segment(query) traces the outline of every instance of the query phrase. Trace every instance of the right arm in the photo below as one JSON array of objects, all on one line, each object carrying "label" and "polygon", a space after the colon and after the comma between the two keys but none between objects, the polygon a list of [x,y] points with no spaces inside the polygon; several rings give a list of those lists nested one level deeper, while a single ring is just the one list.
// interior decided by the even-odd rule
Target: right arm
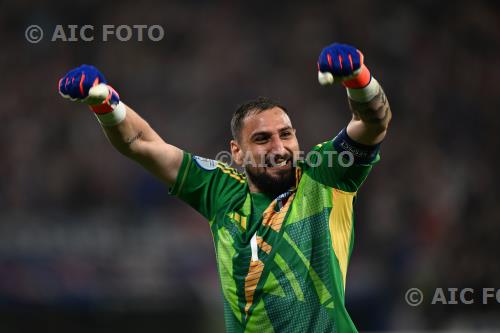
[{"label": "right arm", "polygon": [[122,154],[137,162],[161,180],[170,186],[174,184],[183,159],[183,154],[182,150],[165,142],[151,127],[148,123],[133,110],[126,105],[126,116],[124,120],[115,126],[102,126],[106,136],[113,146]]},{"label": "right arm", "polygon": [[108,139],[115,148],[124,155],[136,161],[157,177],[170,186],[174,185],[183,159],[183,152],[178,148],[167,143],[152,129],[148,123],[133,110],[121,102],[118,94],[111,87],[107,85],[104,76],[93,66],[83,65],[68,72],[59,82],[58,88],[60,93],[63,97],[89,105],[96,115]]}]

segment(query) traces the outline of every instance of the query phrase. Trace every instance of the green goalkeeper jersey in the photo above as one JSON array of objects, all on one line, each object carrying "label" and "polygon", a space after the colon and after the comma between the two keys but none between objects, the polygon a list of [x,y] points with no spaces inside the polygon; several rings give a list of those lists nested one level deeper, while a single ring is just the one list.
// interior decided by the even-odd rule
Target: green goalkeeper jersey
[{"label": "green goalkeeper jersey", "polygon": [[276,198],[269,197],[263,193],[250,193],[245,175],[220,162],[198,157],[185,152],[176,182],[171,192],[186,202],[208,219],[213,236],[224,302],[224,315],[227,332],[353,332],[357,331],[345,307],[346,272],[353,245],[353,206],[357,191],[379,156],[367,164],[354,164],[348,167],[335,151],[332,140],[316,146],[307,163],[299,162],[296,168],[296,187]]}]

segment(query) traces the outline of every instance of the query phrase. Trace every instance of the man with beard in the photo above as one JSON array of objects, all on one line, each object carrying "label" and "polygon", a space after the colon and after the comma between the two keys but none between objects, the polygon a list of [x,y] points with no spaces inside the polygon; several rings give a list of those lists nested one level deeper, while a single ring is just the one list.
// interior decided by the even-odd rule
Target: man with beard
[{"label": "man with beard", "polygon": [[321,51],[318,63],[318,79],[322,85],[340,81],[347,89],[349,106],[353,114],[350,122],[336,137],[318,145],[301,161],[299,144],[285,107],[267,98],[261,98],[245,103],[238,108],[231,121],[232,138],[230,145],[233,161],[245,169],[242,173],[220,162],[195,156],[166,143],[138,114],[124,104],[95,67],[84,65],[71,71],[59,81],[59,90],[64,97],[85,102],[94,111],[110,142],[123,154],[138,162],[171,187],[171,193],[182,199],[207,218],[213,235],[224,302],[224,314],[227,332],[357,332],[344,305],[347,266],[353,245],[353,206],[357,191],[379,157],[379,146],[385,135],[392,115],[383,90],[364,64],[362,53],[354,47],[343,44],[332,44]]}]

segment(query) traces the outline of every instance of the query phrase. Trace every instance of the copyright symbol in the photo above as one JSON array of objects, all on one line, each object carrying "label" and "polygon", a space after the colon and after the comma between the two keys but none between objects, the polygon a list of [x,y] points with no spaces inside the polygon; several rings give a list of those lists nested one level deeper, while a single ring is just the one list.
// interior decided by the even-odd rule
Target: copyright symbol
[{"label": "copyright symbol", "polygon": [[43,37],[43,31],[41,27],[37,25],[31,25],[26,28],[25,33],[25,37],[28,42],[33,44],[37,43],[41,41]]},{"label": "copyright symbol", "polygon": [[408,289],[405,295],[405,300],[407,304],[413,307],[419,306],[422,303],[423,299],[423,294],[421,290],[417,288],[412,288]]},{"label": "copyright symbol", "polygon": [[232,160],[232,155],[230,152],[226,151],[221,151],[215,156],[215,160],[217,160],[226,164],[229,166],[231,166],[233,161]]}]

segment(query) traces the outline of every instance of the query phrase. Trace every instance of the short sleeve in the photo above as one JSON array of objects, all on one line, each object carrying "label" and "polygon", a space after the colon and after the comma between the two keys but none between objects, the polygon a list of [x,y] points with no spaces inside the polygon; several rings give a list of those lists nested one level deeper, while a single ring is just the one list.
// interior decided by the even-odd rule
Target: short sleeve
[{"label": "short sleeve", "polygon": [[314,147],[306,156],[304,163],[305,172],[313,179],[323,184],[343,191],[352,192],[357,192],[360,187],[367,177],[371,170],[374,164],[380,160],[380,156],[378,147],[374,147],[371,158],[359,158],[356,151],[353,154],[353,148],[339,143],[339,138],[342,132],[337,137],[332,140],[327,141]]},{"label": "short sleeve", "polygon": [[237,194],[242,192],[246,187],[246,180],[244,175],[218,161],[200,157],[184,152],[182,163],[174,185],[170,190],[170,194],[178,197],[187,203],[209,220],[213,219],[219,209]]}]

